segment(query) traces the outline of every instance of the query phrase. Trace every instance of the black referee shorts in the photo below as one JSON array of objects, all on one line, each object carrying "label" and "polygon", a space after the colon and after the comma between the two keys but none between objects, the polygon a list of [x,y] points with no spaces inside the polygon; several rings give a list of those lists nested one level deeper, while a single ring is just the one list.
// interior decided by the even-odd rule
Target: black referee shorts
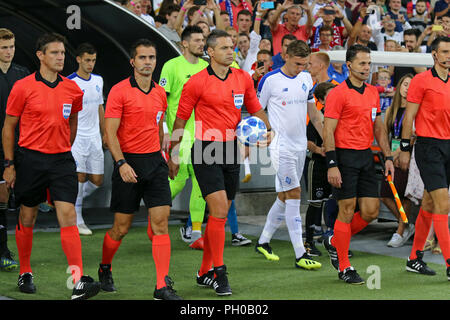
[{"label": "black referee shorts", "polygon": [[238,188],[239,180],[240,165],[238,159],[238,151],[237,140],[227,142],[211,141],[205,141],[195,140],[191,153],[191,159],[193,166],[195,175],[199,185],[203,198],[205,198],[210,194],[221,190],[225,190],[228,200],[234,200]]},{"label": "black referee shorts", "polygon": [[127,183],[123,181],[120,175],[119,168],[115,165],[112,176],[112,190],[110,210],[116,212],[134,214],[139,208],[142,199],[147,209],[158,206],[172,205],[170,188],[168,178],[168,166],[159,151],[153,153],[139,154],[123,153],[127,162],[133,169],[137,176],[137,183]]},{"label": "black referee shorts", "polygon": [[338,167],[340,171],[342,180],[341,188],[333,188],[333,194],[337,200],[350,199],[350,198],[373,197],[378,198],[379,196],[378,184],[372,151],[370,149],[362,150],[344,149],[336,148],[336,152]]},{"label": "black referee shorts", "polygon": [[450,182],[450,140],[444,140],[432,138],[418,137],[415,146],[415,158],[421,177],[423,181],[425,190],[429,192],[443,188],[448,189]]},{"label": "black referee shorts", "polygon": [[78,191],[78,181],[75,162],[70,151],[69,152],[53,154],[46,154],[36,151],[20,147],[16,153],[15,163],[16,175],[16,180],[14,190],[17,203],[22,204],[28,207],[34,207],[47,200],[47,188],[49,189],[51,197],[53,201],[63,201],[75,204]]},{"label": "black referee shorts", "polygon": [[309,200],[310,204],[320,207],[323,200],[328,199],[332,192],[332,188],[328,181],[327,174],[327,166],[325,158],[321,159],[314,157],[309,161],[308,170],[308,186]]}]

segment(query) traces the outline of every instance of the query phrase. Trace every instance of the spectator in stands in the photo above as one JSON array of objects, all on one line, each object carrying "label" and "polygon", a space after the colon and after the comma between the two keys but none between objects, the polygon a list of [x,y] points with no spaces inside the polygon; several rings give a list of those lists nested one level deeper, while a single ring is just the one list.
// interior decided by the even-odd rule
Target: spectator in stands
[{"label": "spectator in stands", "polygon": [[247,35],[250,33],[252,25],[252,15],[250,11],[248,10],[241,10],[238,14],[237,20],[237,24],[236,22],[238,33],[246,33]]},{"label": "spectator in stands", "polygon": [[272,58],[273,64],[273,69],[275,70],[282,67],[285,63],[284,57],[286,53],[287,48],[292,41],[297,40],[297,39],[294,35],[290,34],[286,34],[282,39],[281,43],[282,45],[282,50]]},{"label": "spectator in stands", "polygon": [[152,7],[152,4],[150,0],[141,0],[141,15],[140,13],[141,18],[142,18],[148,22],[152,25],[155,26],[155,22],[153,16],[151,15],[154,15]]},{"label": "spectator in stands", "polygon": [[259,49],[262,50],[269,50],[267,51],[272,52],[272,43],[270,39],[266,38],[262,38],[259,44]]},{"label": "spectator in stands", "polygon": [[[255,90],[258,86],[259,82],[264,75],[272,71],[272,57],[270,51],[264,50],[260,50],[257,55],[257,61],[252,65],[250,74],[252,75],[252,78],[254,82]],[[260,66],[258,68],[258,65],[262,65]]]},{"label": "spectator in stands", "polygon": [[[292,34],[299,40],[307,41],[311,35],[311,32],[313,24],[311,9],[307,4],[297,5],[293,5],[293,0],[285,0],[283,3],[278,5],[273,18],[270,22],[270,28],[272,32],[272,37],[273,53],[275,55],[282,51],[281,39],[287,34]],[[308,19],[306,25],[299,25],[299,21],[303,14],[305,11]],[[286,11],[284,17],[286,18],[286,22],[279,24],[281,14]]]},{"label": "spectator in stands", "polygon": [[[411,8],[412,11],[410,17],[408,13],[409,19],[409,21],[408,21],[412,28],[420,30],[421,33],[423,33],[429,21],[429,19],[428,15],[427,8],[429,8],[429,2],[426,0],[417,0],[415,4],[414,9]],[[408,3],[408,6],[414,2],[412,1]]]},{"label": "spectator in stands", "polygon": [[[395,31],[399,29],[396,26],[396,20],[389,15],[385,15],[382,20],[382,24],[384,31],[385,32],[381,32],[381,34],[384,39],[384,41],[389,40],[394,40],[398,42],[400,45],[403,41],[403,29],[400,31]],[[392,0],[395,1],[401,1],[399,0]]]},{"label": "spectator in stands", "polygon": [[166,12],[165,17],[167,19],[167,23],[158,28],[158,32],[159,31],[168,39],[174,43],[178,45],[181,41],[180,35],[178,34],[181,34],[181,26],[177,28],[176,24],[177,18],[179,14],[180,8],[178,5],[171,5],[166,8]]},{"label": "spectator in stands", "polygon": [[210,33],[210,26],[205,21],[201,20],[196,23],[196,26],[200,27],[202,29],[203,35],[206,39]]},{"label": "spectator in stands", "polygon": [[229,16],[227,12],[227,11],[222,10],[220,11],[220,15],[224,28],[225,28],[231,25],[230,17]]},{"label": "spectator in stands", "polygon": [[406,13],[406,9],[402,7],[402,3],[401,0],[390,0],[388,6],[389,6],[387,14],[389,16],[394,20],[395,26],[394,28],[396,32],[402,32],[404,29],[404,25],[407,20]]},{"label": "spectator in stands", "polygon": [[221,2],[220,3],[220,9],[227,12],[230,18],[231,26],[235,27],[237,32],[238,31],[236,26],[237,24],[237,17],[239,12],[244,9],[250,11],[251,15],[253,12],[253,7],[251,1],[247,0],[225,0]]},{"label": "spectator in stands", "polygon": [[244,32],[240,33],[239,33],[238,37],[237,46],[238,50],[236,56],[236,61],[239,65],[240,68],[242,68],[245,60],[247,56],[248,51],[250,47],[250,38],[248,34]]},{"label": "spectator in stands", "polygon": [[392,102],[392,97],[394,96],[395,92],[394,88],[391,83],[391,77],[390,73],[388,69],[379,69],[377,73],[376,87],[380,96],[380,108],[383,113],[391,104]]},{"label": "spectator in stands", "polygon": [[332,49],[331,43],[333,38],[333,28],[327,25],[325,25],[320,28],[319,33],[319,41],[317,45],[317,43],[312,46],[312,52],[324,51],[328,51]]},{"label": "spectator in stands", "polygon": [[[426,71],[426,67],[403,67],[391,66],[390,69],[393,75],[393,84],[396,88],[400,79],[405,75],[410,73],[414,75]],[[418,39],[417,35],[414,30],[411,31],[406,29],[405,33],[408,40],[408,47],[405,46],[400,48],[400,51],[407,52],[423,52],[420,48],[420,43],[418,43]]]},{"label": "spectator in stands", "polygon": [[351,23],[352,19],[352,13],[349,7],[346,6],[346,0],[337,0],[336,3],[336,5],[343,14],[345,18],[349,20]]},{"label": "spectator in stands", "polygon": [[[260,33],[260,29],[263,16],[267,13],[267,9],[262,10],[259,2],[256,9],[254,25],[252,30],[249,35],[250,42],[249,43],[249,47],[246,58],[242,63],[241,68],[249,73],[253,64],[257,59],[257,55],[259,50],[263,49],[260,44],[262,39]],[[271,52],[271,42],[266,39],[269,43],[264,45],[264,48],[270,52]]]},{"label": "spectator in stands", "polygon": [[[412,26],[411,19],[419,13],[421,15],[423,14],[429,18],[430,3],[426,0],[413,0],[408,2],[406,6],[408,20]],[[419,6],[416,4],[421,3]]]},{"label": "spectator in stands", "polygon": [[[343,45],[344,41],[351,32],[353,28],[351,22],[347,19],[339,8],[333,3],[326,6],[320,9],[316,17],[318,18],[322,18],[323,22],[318,26],[312,28],[312,34],[311,43],[313,47],[320,45],[319,30],[324,26],[330,26],[333,30],[333,38],[331,39],[330,46],[332,47],[336,45]],[[344,27],[335,25],[335,19],[339,19],[344,23]]]},{"label": "spectator in stands", "polygon": [[[400,79],[398,86],[393,99],[392,105],[387,109],[384,121],[391,144],[392,156],[394,157],[395,175],[394,183],[406,214],[409,216],[411,212],[411,201],[405,196],[405,192],[408,180],[408,171],[404,171],[399,168],[399,164],[400,144],[403,118],[405,114],[407,93],[411,79],[413,78],[413,74],[407,74]],[[383,181],[380,193],[381,200],[390,211],[395,215],[398,220],[399,225],[396,231],[387,245],[390,247],[401,247],[414,233],[414,224],[405,224],[400,217],[392,192],[387,182]]]},{"label": "spectator in stands", "polygon": [[237,46],[238,36],[238,34],[235,28],[231,26],[227,27],[226,26],[225,30],[230,36],[232,40],[234,48],[238,47]]},{"label": "spectator in stands", "polygon": [[441,17],[446,15],[449,11],[449,6],[450,0],[440,0],[436,2],[434,8],[434,13],[436,17]]},{"label": "spectator in stands", "polygon": [[[348,78],[349,73],[347,65],[342,63],[335,63],[331,62],[329,66],[327,71],[329,78],[333,79],[339,83],[343,82],[344,80]],[[331,51],[340,50],[345,50],[344,47],[340,46],[334,46]]]},{"label": "spectator in stands", "polygon": [[345,45],[347,48],[354,44],[358,44],[369,47],[372,51],[382,50],[384,46],[380,47],[381,43],[383,43],[383,40],[379,32],[373,37],[378,43],[371,41],[373,32],[371,27],[367,25],[367,8],[363,6],[359,12],[359,17],[352,30]]},{"label": "spectator in stands", "polygon": [[404,36],[403,34],[405,47],[409,52],[415,52],[424,53],[431,52],[431,49],[425,45],[423,46],[422,47],[421,42],[419,39],[420,32],[416,29],[410,29],[404,31]]}]

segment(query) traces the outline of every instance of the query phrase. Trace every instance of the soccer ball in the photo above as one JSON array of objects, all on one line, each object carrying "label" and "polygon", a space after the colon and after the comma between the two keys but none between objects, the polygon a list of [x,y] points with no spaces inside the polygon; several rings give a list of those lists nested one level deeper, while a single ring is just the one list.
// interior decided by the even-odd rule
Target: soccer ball
[{"label": "soccer ball", "polygon": [[240,142],[246,146],[255,146],[258,141],[264,140],[264,135],[268,132],[265,124],[260,118],[253,116],[249,116],[241,120],[237,127],[236,132],[237,137]]}]

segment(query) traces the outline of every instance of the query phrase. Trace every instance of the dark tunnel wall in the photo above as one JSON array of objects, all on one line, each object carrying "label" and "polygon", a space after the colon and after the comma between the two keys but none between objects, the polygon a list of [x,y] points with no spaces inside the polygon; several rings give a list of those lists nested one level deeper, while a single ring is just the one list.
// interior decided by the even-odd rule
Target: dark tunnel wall
[{"label": "dark tunnel wall", "polygon": [[[166,61],[179,55],[178,49],[154,28],[133,14],[110,1],[88,0],[0,0],[0,26],[12,30],[16,36],[16,51],[14,62],[27,67],[33,73],[38,67],[38,61],[35,55],[35,44],[38,37],[45,32],[58,32],[67,38],[65,66],[62,75],[67,76],[78,68],[73,51],[81,42],[90,42],[98,49],[97,62],[94,72],[103,76],[105,84],[105,97],[113,85],[130,75],[132,70],[129,64],[129,48],[133,42],[140,38],[147,38],[155,42],[158,52],[156,69],[153,76],[154,81],[158,81],[162,66]],[[77,5],[80,9],[80,29],[70,30],[67,26],[67,22],[73,22],[73,12],[67,13],[67,8],[72,5]]]}]

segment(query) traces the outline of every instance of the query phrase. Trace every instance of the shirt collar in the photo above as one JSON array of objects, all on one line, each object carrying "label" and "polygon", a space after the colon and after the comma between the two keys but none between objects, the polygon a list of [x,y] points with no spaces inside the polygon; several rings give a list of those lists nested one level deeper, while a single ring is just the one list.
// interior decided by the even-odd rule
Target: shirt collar
[{"label": "shirt collar", "polygon": [[51,88],[56,88],[59,82],[63,81],[62,77],[58,74],[57,73],[57,78],[54,82],[50,82],[43,78],[39,71],[36,71],[35,76],[36,81],[40,81],[44,83],[46,85]]},{"label": "shirt collar", "polygon": [[207,71],[209,75],[213,75],[217,77],[219,80],[224,81],[228,78],[228,75],[232,73],[231,68],[231,66],[229,69],[224,79],[222,79],[216,75],[214,71],[211,66],[210,64],[207,68]]},{"label": "shirt collar", "polygon": [[150,87],[148,92],[143,91],[139,86],[136,80],[133,74],[130,78],[130,83],[131,87],[133,87],[138,89],[145,94],[146,94],[150,93],[155,86],[154,82],[152,79]]},{"label": "shirt collar", "polygon": [[363,85],[360,87],[355,87],[351,82],[349,78],[348,78],[345,80],[349,89],[353,89],[357,91],[358,93],[363,94],[365,90],[366,86],[366,85],[363,81]]},{"label": "shirt collar", "polygon": [[448,75],[446,80],[444,80],[441,78],[439,76],[435,68],[434,67],[431,69],[431,73],[433,77],[436,77],[445,83],[447,83],[450,76],[450,75]]}]

